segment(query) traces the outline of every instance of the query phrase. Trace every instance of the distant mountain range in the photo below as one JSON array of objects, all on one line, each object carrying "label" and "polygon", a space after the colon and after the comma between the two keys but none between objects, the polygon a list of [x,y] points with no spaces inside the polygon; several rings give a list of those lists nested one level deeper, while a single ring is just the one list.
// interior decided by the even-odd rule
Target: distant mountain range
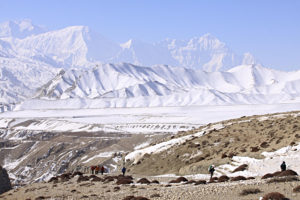
[{"label": "distant mountain range", "polygon": [[[44,28],[33,25],[29,20],[5,22],[0,25],[0,103],[5,104],[20,102],[32,97],[51,100],[74,99],[86,99],[85,101],[95,100],[105,102],[102,106],[133,106],[137,100],[139,106],[164,105],[215,104],[238,103],[252,103],[288,100],[297,97],[300,89],[296,85],[299,81],[300,73],[280,72],[262,67],[250,53],[239,55],[232,52],[226,45],[210,34],[188,40],[167,39],[153,44],[140,41],[132,40],[122,44],[118,44],[106,38],[84,26],[73,26],[58,30],[50,31]],[[140,102],[135,98],[142,98],[144,102]],[[268,95],[273,95],[274,99],[267,98]]]}]

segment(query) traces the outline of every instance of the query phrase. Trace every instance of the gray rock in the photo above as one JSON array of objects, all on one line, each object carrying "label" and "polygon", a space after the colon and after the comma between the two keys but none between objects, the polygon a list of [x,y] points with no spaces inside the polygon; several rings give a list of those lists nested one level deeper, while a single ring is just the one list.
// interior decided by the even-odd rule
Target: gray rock
[{"label": "gray rock", "polygon": [[1,194],[11,189],[12,189],[12,188],[9,177],[6,170],[0,166],[0,194]]}]

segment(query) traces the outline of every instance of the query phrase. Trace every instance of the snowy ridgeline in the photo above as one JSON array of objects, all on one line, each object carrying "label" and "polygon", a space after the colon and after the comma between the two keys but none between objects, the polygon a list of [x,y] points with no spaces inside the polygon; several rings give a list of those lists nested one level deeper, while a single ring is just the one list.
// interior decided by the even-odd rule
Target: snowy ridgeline
[{"label": "snowy ridgeline", "polygon": [[[11,21],[0,24],[0,103],[17,103],[33,96],[38,88],[43,87],[38,96],[42,98],[45,91],[48,96],[47,86],[52,87],[56,83],[55,75],[60,74],[57,78],[61,76],[61,67],[68,72],[62,77],[68,79],[67,85],[58,85],[54,92],[54,98],[73,98],[73,93],[82,98],[111,98],[159,96],[173,95],[164,99],[154,100],[154,105],[166,105],[162,103],[170,98],[179,98],[173,101],[186,102],[181,105],[190,104],[191,99],[194,94],[173,94],[195,88],[204,88],[204,92],[208,93],[209,98],[199,104],[210,102],[213,104],[219,101],[213,98],[220,95],[215,93],[215,87],[204,80],[209,79],[213,77],[204,78],[204,73],[200,76],[198,71],[194,76],[195,71],[188,69],[194,69],[212,72],[220,70],[225,71],[240,64],[258,64],[249,52],[242,56],[234,53],[222,42],[210,34],[187,40],[168,39],[152,44],[148,44],[140,41],[130,40],[123,44],[117,44],[84,26],[73,26],[58,30],[50,31],[32,24],[29,19],[22,21]],[[153,66],[159,64],[184,67],[185,68],[170,70],[168,66],[146,68],[142,71],[142,67],[134,67],[127,65],[114,66],[109,69],[100,63],[120,63],[122,62],[132,63],[141,66]],[[98,107],[106,107],[131,106],[137,102],[128,103],[112,100],[112,104],[106,101],[99,104]],[[97,65],[102,65],[94,71],[97,77],[93,76],[93,70],[88,70],[85,75],[83,71],[67,71],[71,68],[90,69]],[[149,99],[137,106],[150,106],[154,99]],[[199,86],[200,79],[205,82]],[[87,79],[87,75],[91,75],[91,80]],[[184,100],[182,96],[191,96]],[[92,88],[89,84],[97,83]],[[169,77],[161,77],[160,73]],[[100,78],[105,80],[99,82]],[[87,85],[82,84],[83,80]],[[73,76],[73,80],[69,76]],[[97,81],[93,81],[94,77]]]},{"label": "snowy ridgeline", "polygon": [[122,64],[103,64],[90,70],[86,70],[74,69],[61,73],[55,78],[39,89],[34,99],[27,100],[16,107],[16,110],[31,109],[56,109],[64,108],[68,109],[85,108],[148,107],[171,106],[208,105],[226,105],[249,104],[268,104],[300,102],[300,71],[292,72],[283,72],[269,69],[256,65],[244,65],[236,67],[226,72],[205,72],[198,70],[171,67],[163,65],[151,67],[142,67],[124,63]]}]

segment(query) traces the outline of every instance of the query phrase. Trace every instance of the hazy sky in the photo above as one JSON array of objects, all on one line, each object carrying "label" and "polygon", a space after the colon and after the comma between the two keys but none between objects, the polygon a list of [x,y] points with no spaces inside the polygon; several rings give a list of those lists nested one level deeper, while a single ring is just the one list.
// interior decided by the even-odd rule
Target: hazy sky
[{"label": "hazy sky", "polygon": [[239,54],[246,52],[250,52],[263,64],[267,67],[285,70],[300,70],[300,0],[181,0],[107,0],[107,1],[95,0],[0,0],[0,22],[10,20],[31,19],[34,24],[42,25],[50,29],[54,29],[61,28],[72,25],[86,25],[103,35],[117,42],[124,42],[131,38],[137,39],[148,42],[153,42],[162,40],[166,38],[182,39],[186,39],[197,36],[201,36],[206,33],[211,33],[224,42],[235,52]]}]

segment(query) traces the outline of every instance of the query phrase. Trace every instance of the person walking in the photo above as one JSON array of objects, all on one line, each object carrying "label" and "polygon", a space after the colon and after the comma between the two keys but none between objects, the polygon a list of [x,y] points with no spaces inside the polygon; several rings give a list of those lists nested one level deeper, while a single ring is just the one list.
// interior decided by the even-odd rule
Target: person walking
[{"label": "person walking", "polygon": [[284,160],[280,166],[281,170],[281,171],[285,171],[286,169],[286,164]]},{"label": "person walking", "polygon": [[210,179],[212,179],[214,171],[215,171],[215,166],[214,165],[210,165],[208,170],[210,174]]},{"label": "person walking", "polygon": [[91,166],[91,173],[94,174],[95,166]]},{"label": "person walking", "polygon": [[122,169],[123,176],[125,176],[126,170],[125,165]]},{"label": "person walking", "polygon": [[102,166],[100,170],[102,176],[105,170],[104,166],[102,164]]}]

